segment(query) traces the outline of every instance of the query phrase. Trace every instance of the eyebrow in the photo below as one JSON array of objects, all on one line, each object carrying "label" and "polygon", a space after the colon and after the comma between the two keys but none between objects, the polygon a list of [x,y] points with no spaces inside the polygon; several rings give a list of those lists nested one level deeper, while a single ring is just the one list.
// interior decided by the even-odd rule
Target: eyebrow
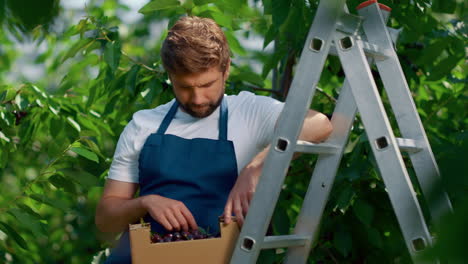
[{"label": "eyebrow", "polygon": [[[203,84],[199,85],[199,87],[203,87],[208,86],[216,82],[219,78],[215,78],[217,79],[210,81]],[[188,85],[181,85],[182,88],[190,88],[194,86]]]}]

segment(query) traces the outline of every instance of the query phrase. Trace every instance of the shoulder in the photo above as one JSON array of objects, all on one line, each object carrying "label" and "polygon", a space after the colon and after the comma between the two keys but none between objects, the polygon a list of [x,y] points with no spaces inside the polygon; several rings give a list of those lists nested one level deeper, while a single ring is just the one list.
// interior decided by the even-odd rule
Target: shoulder
[{"label": "shoulder", "polygon": [[260,106],[261,107],[272,105],[282,104],[283,103],[279,101],[270,97],[258,95],[248,91],[243,91],[236,95],[231,95],[227,96],[228,104],[229,102],[229,107],[233,109],[238,107],[245,108]]},{"label": "shoulder", "polygon": [[134,113],[131,121],[132,125],[139,129],[144,129],[144,130],[157,128],[166,114],[168,112],[174,101],[174,99],[169,102],[151,109],[146,109],[140,110]]}]

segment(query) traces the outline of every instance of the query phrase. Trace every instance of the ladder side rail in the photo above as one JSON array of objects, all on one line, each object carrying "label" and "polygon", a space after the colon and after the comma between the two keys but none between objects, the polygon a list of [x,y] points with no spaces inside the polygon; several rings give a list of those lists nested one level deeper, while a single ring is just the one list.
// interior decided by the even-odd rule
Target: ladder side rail
[{"label": "ladder side rail", "polygon": [[[319,81],[322,69],[329,51],[330,45],[337,20],[342,13],[345,0],[336,0],[332,1],[321,1],[318,8],[300,59],[297,72],[293,80],[292,85],[283,110],[279,117],[273,139],[258,184],[242,229],[233,252],[231,263],[236,264],[246,264],[255,263],[261,250],[263,241],[283,184],[294,150],[295,145],[306,114],[314,94],[316,85]],[[321,21],[320,25],[315,21]]]},{"label": "ladder side rail", "polygon": [[383,105],[363,50],[362,43],[354,37],[347,36],[338,32],[335,35],[335,43],[337,43],[340,60],[346,76],[350,84],[362,120],[381,175],[387,188],[391,203],[394,210],[404,237],[408,249],[415,263],[417,261],[417,257],[422,250],[432,243],[432,239],[426,226],[424,218],[409,177]]},{"label": "ladder side rail", "polygon": [[373,4],[359,10],[359,14],[366,18],[363,23],[363,27],[368,41],[379,46],[389,54],[388,59],[380,61],[376,61],[376,63],[392,108],[402,135],[405,138],[413,139],[417,141],[422,150],[414,153],[409,153],[410,158],[425,198],[429,200],[429,210],[432,217],[435,221],[440,220],[443,215],[452,211],[452,206],[447,194],[443,190],[432,199],[433,195],[432,191],[437,187],[441,187],[441,182],[439,170],[418,113],[408,85],[396,53],[390,36],[382,16],[382,13],[377,4]]},{"label": "ladder side rail", "polygon": [[339,147],[335,154],[321,154],[318,158],[302,206],[293,234],[309,234],[308,241],[304,246],[288,248],[285,263],[288,264],[295,264],[306,263],[312,247],[319,233],[320,224],[327,201],[334,182],[339,165],[357,112],[357,107],[352,94],[349,82],[345,80],[339,96],[338,101],[332,116],[333,132],[326,142]]}]

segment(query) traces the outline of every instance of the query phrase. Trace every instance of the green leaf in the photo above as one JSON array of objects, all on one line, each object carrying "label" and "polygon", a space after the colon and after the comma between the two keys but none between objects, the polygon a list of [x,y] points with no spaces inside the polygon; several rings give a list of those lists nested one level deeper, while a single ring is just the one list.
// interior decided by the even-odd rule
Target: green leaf
[{"label": "green leaf", "polygon": [[242,70],[235,76],[241,81],[245,81],[258,86],[261,87],[263,87],[263,80],[261,76],[252,71],[248,71]]},{"label": "green leaf", "polygon": [[211,13],[211,17],[216,21],[216,23],[222,27],[224,27],[227,29],[232,30],[232,17],[215,10],[211,10],[210,15]]},{"label": "green leaf", "polygon": [[233,53],[234,53],[238,54],[242,56],[246,55],[246,51],[245,50],[241,45],[240,43],[234,35],[230,30],[226,30],[225,33],[226,38]]},{"label": "green leaf", "polygon": [[337,203],[334,209],[334,212],[337,208],[342,214],[346,213],[346,212],[354,198],[356,194],[355,193],[352,186],[349,184],[344,188],[345,189],[341,191],[337,201]]},{"label": "green leaf", "polygon": [[82,147],[72,147],[71,150],[79,155],[97,163],[99,163],[99,161],[98,156],[94,153]]},{"label": "green leaf", "polygon": [[8,90],[7,88],[6,97],[5,95],[4,101],[10,101],[14,99],[16,95],[17,91],[13,88],[9,88]]},{"label": "green leaf", "polygon": [[108,116],[109,115],[113,112],[115,111],[115,106],[119,100],[120,98],[119,94],[115,94],[108,102],[105,107],[103,114],[104,116]]},{"label": "green leaf", "polygon": [[348,142],[344,151],[344,154],[348,154],[348,153],[352,152],[358,143],[360,138],[360,136],[358,136],[355,140]]},{"label": "green leaf", "polygon": [[56,174],[48,178],[49,182],[59,189],[61,188],[65,190],[67,192],[74,194],[76,193],[75,187],[72,182],[67,179],[61,175],[60,174]]},{"label": "green leaf", "polygon": [[263,78],[266,78],[270,71],[277,66],[280,60],[285,56],[287,50],[279,49],[278,50],[268,57],[266,62],[263,66],[262,75]]},{"label": "green leaf", "polygon": [[86,143],[86,144],[91,151],[95,153],[99,156],[103,157],[101,153],[100,149],[96,143],[92,140],[87,138],[83,138],[82,141],[82,142]]},{"label": "green leaf", "polygon": [[8,143],[10,142],[10,139],[7,137],[6,137],[4,133],[0,131],[0,139]]},{"label": "green leaf", "polygon": [[455,13],[456,5],[457,4],[455,0],[434,0],[432,6],[431,6],[433,11],[436,12],[451,14]]},{"label": "green leaf", "polygon": [[427,80],[430,81],[436,81],[444,77],[450,73],[457,65],[460,60],[464,58],[464,54],[460,54],[462,55],[454,56],[450,56],[446,58],[441,61],[430,71],[430,75]]},{"label": "green leaf", "polygon": [[46,93],[35,85],[31,84],[30,86],[36,93],[37,94],[44,98],[45,99],[49,98],[48,97]]},{"label": "green leaf", "polygon": [[81,131],[81,128],[79,124],[74,120],[70,117],[67,117],[67,122],[74,128],[79,132]]},{"label": "green leaf", "polygon": [[113,73],[117,70],[120,60],[121,52],[121,45],[119,41],[114,41],[112,42],[108,42],[105,47],[104,55],[104,59],[105,61],[108,65]]},{"label": "green leaf", "polygon": [[25,204],[22,204],[20,203],[16,205],[20,208],[20,209],[34,217],[34,218],[39,219],[43,219],[45,218],[36,212],[31,208]]},{"label": "green leaf", "polygon": [[29,103],[29,101],[25,98],[21,96],[21,93],[18,93],[15,98],[15,104],[18,106],[19,110],[24,110],[28,107]]},{"label": "green leaf", "polygon": [[21,210],[17,208],[13,208],[8,211],[8,212],[14,216],[19,222],[22,226],[31,230],[36,237],[42,237],[46,235],[45,229],[44,228],[39,221],[39,219],[37,219],[31,215],[26,213]]},{"label": "green leaf", "polygon": [[135,91],[137,75],[140,68],[140,66],[135,64],[132,67],[129,71],[126,77],[125,82],[125,86],[127,90],[132,94],[130,95],[135,95]]},{"label": "green leaf", "polygon": [[451,41],[449,41],[446,39],[438,39],[431,44],[429,46],[423,50],[423,54],[419,58],[416,63],[420,65],[425,65],[429,64],[430,65],[441,55],[445,48],[449,46]]},{"label": "green leaf", "polygon": [[86,46],[95,40],[91,38],[85,38],[87,39],[82,39],[75,43],[68,51],[64,56],[61,61],[61,64],[69,58],[73,57],[82,49],[86,47],[88,47]]},{"label": "green leaf", "polygon": [[289,0],[272,0],[272,17],[273,25],[277,28],[279,28],[284,22],[288,16],[289,11],[290,9],[291,1]]},{"label": "green leaf", "polygon": [[195,5],[199,6],[204,5],[210,3],[214,3],[217,1],[215,0],[194,0]]},{"label": "green leaf", "polygon": [[25,240],[12,228],[7,224],[2,222],[0,222],[0,229],[17,243],[22,248],[27,250],[28,248],[28,246]]},{"label": "green leaf", "polygon": [[7,151],[4,149],[0,149],[0,169],[1,169],[5,168],[8,162],[9,151]]},{"label": "green leaf", "polygon": [[31,193],[30,198],[35,200],[41,203],[46,204],[54,208],[60,209],[61,210],[65,212],[69,210],[68,206],[67,205],[63,200],[59,199],[51,199],[44,195],[40,194],[32,194]]},{"label": "green leaf", "polygon": [[180,6],[180,2],[177,0],[155,0],[157,1],[152,1],[148,3],[139,10],[138,12],[143,14],[147,14],[156,11],[166,9],[168,9]]},{"label": "green leaf", "polygon": [[161,90],[162,90],[162,88],[159,80],[155,79],[150,80],[152,81],[147,82],[142,92],[140,93],[141,95],[149,105],[152,104],[155,94]]},{"label": "green leaf", "polygon": [[98,135],[101,135],[101,131],[100,130],[91,120],[91,118],[86,118],[81,116],[77,116],[77,121],[85,127],[93,131]]},{"label": "green leaf", "polygon": [[266,14],[271,15],[272,13],[272,9],[273,9],[272,5],[272,1],[275,1],[273,0],[264,0],[262,1],[264,8],[264,14]]},{"label": "green leaf", "polygon": [[333,242],[334,246],[344,257],[348,256],[349,252],[351,251],[352,245],[352,239],[351,235],[348,231],[340,229],[336,232],[335,231]]},{"label": "green leaf", "polygon": [[291,225],[289,217],[285,208],[280,208],[276,210],[275,211],[273,215],[273,227],[275,231],[279,234],[287,234],[289,233],[289,229]]},{"label": "green leaf", "polygon": [[382,248],[383,246],[383,242],[380,233],[376,229],[371,227],[367,227],[366,229],[367,231],[367,235],[370,243],[374,246],[378,248]]},{"label": "green leaf", "polygon": [[367,226],[370,226],[374,216],[374,209],[370,204],[363,200],[358,200],[354,203],[353,207],[353,211],[359,220]]},{"label": "green leaf", "polygon": [[72,178],[74,181],[82,186],[87,190],[88,190],[93,187],[95,187],[99,185],[99,181],[97,177],[85,171],[81,171],[77,173],[76,172],[75,177]]},{"label": "green leaf", "polygon": [[270,26],[265,36],[263,44],[263,49],[268,46],[268,44],[276,38],[278,34],[278,30],[273,26],[274,25]]},{"label": "green leaf", "polygon": [[61,129],[64,124],[61,118],[59,117],[51,117],[50,120],[49,127],[49,131],[50,135],[54,138],[57,138],[58,134],[63,130]]}]

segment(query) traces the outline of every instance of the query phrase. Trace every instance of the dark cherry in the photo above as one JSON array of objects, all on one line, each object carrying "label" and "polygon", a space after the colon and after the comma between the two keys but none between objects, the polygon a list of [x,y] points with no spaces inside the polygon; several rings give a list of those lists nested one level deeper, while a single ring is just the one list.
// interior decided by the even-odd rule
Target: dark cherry
[{"label": "dark cherry", "polygon": [[156,233],[154,233],[151,237],[151,241],[154,243],[159,243],[157,242],[162,241],[162,239],[160,235]]},{"label": "dark cherry", "polygon": [[174,232],[176,233],[173,233],[173,240],[178,241],[180,241],[182,239],[182,235],[178,232]]}]

